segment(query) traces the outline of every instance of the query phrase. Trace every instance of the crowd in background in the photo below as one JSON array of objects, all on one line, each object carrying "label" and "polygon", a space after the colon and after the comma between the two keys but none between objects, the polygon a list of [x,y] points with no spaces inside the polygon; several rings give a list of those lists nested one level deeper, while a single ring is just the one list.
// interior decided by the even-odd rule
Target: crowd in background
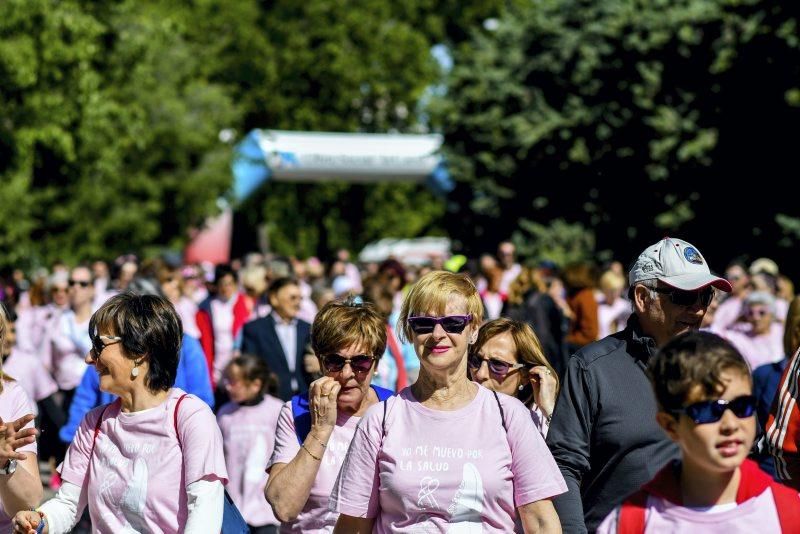
[{"label": "crowd in background", "polygon": [[[397,331],[403,300],[416,281],[428,273],[441,270],[466,273],[478,289],[485,322],[507,317],[531,326],[546,359],[540,370],[563,380],[569,356],[589,344],[624,329],[633,311],[626,266],[616,260],[600,266],[587,262],[561,266],[544,258],[520,264],[511,242],[501,242],[494,254],[485,254],[476,259],[433,257],[423,265],[407,265],[399,257],[365,265],[354,261],[344,249],[328,261],[284,257],[254,253],[225,265],[183,264],[170,258],[140,259],[132,255],[74,266],[59,263],[27,274],[17,269],[3,278],[0,296],[10,318],[3,354],[3,372],[17,379],[37,406],[40,429],[39,459],[51,462],[51,488],[56,491],[61,483],[56,469],[86,412],[114,398],[100,391],[96,372],[84,360],[93,345],[88,326],[93,313],[113,296],[127,290],[163,296],[172,303],[181,320],[184,333],[176,385],[217,409],[225,440],[225,416],[232,411],[230,404],[266,396],[275,403],[271,412],[276,419],[281,403],[304,391],[325,373],[311,343],[310,326],[327,303],[355,297],[373,305],[383,318],[387,340],[371,383],[393,393],[417,381],[421,365],[410,339]],[[733,289],[729,294],[716,290],[701,327],[729,341],[744,357],[753,373],[759,428],[766,428],[768,411],[784,368],[799,344],[800,304],[795,300],[793,284],[771,259],[761,258],[748,264],[733,260],[723,272]],[[235,494],[238,506],[263,526],[278,523],[263,496]],[[262,474],[274,444],[258,442],[259,470]],[[544,436],[553,411],[544,400],[538,408]],[[774,475],[775,468],[769,455],[753,452],[763,469]],[[239,389],[258,379],[257,393],[248,396]],[[244,451],[238,461],[248,462]]]}]

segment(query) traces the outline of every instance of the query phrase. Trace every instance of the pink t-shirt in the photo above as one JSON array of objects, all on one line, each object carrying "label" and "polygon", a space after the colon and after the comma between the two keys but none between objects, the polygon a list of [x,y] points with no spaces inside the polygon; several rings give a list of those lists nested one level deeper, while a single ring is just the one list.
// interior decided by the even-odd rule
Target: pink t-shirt
[{"label": "pink t-shirt", "polygon": [[[696,532],[706,534],[729,534],[780,533],[781,529],[771,489],[767,489],[760,495],[733,507],[718,506],[708,510],[700,510],[684,507],[654,496],[648,496],[645,514],[645,533],[687,533]],[[619,506],[604,519],[598,528],[597,534],[617,534],[618,528]]]},{"label": "pink t-shirt", "polygon": [[89,319],[83,322],[78,322],[75,313],[71,311],[67,311],[62,314],[57,332],[52,339],[54,377],[60,389],[65,390],[75,389],[80,382],[87,367],[84,359],[91,348],[91,338],[88,331]]},{"label": "pink t-shirt", "polygon": [[231,402],[221,407],[217,415],[217,421],[222,433],[226,463],[229,477],[227,490],[247,523],[253,526],[275,525],[279,524],[264,496],[264,491],[268,478],[265,470],[274,448],[276,426],[283,402],[267,394],[259,404],[251,406],[244,406]]},{"label": "pink t-shirt", "polygon": [[774,322],[767,333],[755,336],[749,329],[750,325],[742,324],[718,333],[732,343],[739,351],[753,370],[763,365],[780,361],[784,358],[783,334],[784,326],[780,323]]},{"label": "pink t-shirt", "polygon": [[487,389],[479,386],[477,396],[465,407],[451,411],[432,410],[421,405],[407,388],[388,400],[385,437],[382,430],[384,407],[382,403],[369,408],[358,428],[331,497],[331,508],[349,516],[376,518],[375,533],[404,532],[510,532],[514,530],[518,507],[566,492],[566,484],[540,433],[535,426],[529,409],[516,399],[499,393],[504,415],[502,420],[496,397]]},{"label": "pink t-shirt", "polygon": [[[339,413],[337,417],[337,423],[328,442],[315,480],[312,486],[308,500],[295,521],[282,524],[280,529],[281,533],[331,533],[339,515],[329,509],[329,499],[341,467],[357,426],[361,418]],[[290,400],[282,406],[276,430],[274,454],[268,465],[268,469],[274,464],[290,462],[301,451],[295,429]]]},{"label": "pink t-shirt", "polygon": [[[93,409],[84,418],[69,448],[61,469],[61,479],[83,488],[79,510],[88,503],[92,525],[99,532],[153,532],[180,533],[188,517],[186,486],[201,479],[227,481],[221,434],[213,413],[204,402],[191,395],[185,398],[179,408],[178,425],[181,447],[174,429],[174,411],[177,400],[185,392],[173,387],[167,400],[157,407],[133,413],[121,412],[119,402]],[[93,436],[96,423],[104,409],[103,420],[92,451]]]},{"label": "pink t-shirt", "polygon": [[[55,393],[58,389],[54,380],[37,357],[14,348],[3,364],[3,369],[5,373],[14,378],[34,402],[40,401]],[[39,415],[34,403],[34,415]]]},{"label": "pink t-shirt", "polygon": [[[24,390],[16,381],[3,380],[3,390],[0,394],[0,417],[5,422],[11,422],[16,420],[25,415],[34,413],[34,408],[33,404]],[[0,532],[10,532],[12,527],[10,518],[3,507],[2,501],[0,499]],[[34,443],[20,447],[16,452],[38,454],[37,444]],[[34,424],[32,420],[25,428],[33,428]]]}]

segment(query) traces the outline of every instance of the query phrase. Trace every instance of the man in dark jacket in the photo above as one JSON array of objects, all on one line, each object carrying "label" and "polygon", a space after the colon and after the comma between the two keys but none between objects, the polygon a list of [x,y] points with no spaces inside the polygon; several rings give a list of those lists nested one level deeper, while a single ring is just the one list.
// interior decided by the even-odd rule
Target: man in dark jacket
[{"label": "man in dark jacket", "polygon": [[696,248],[683,240],[666,238],[643,251],[629,273],[629,294],[634,312],[624,330],[585,346],[570,358],[546,440],[570,489],[554,501],[565,533],[593,532],[608,513],[642,485],[652,479],[667,462],[679,456],[678,450],[656,423],[657,405],[646,372],[647,363],[656,350],[673,336],[699,327],[714,294],[713,287],[729,293],[731,285],[722,278],[712,275],[707,264]]}]

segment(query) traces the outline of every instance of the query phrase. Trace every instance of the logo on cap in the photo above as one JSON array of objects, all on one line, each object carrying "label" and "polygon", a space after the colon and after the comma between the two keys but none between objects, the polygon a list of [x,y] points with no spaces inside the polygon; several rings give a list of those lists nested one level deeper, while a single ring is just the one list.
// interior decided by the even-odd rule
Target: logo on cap
[{"label": "logo on cap", "polygon": [[702,258],[697,250],[693,247],[686,247],[683,252],[685,259],[691,263],[700,265],[704,264]]}]

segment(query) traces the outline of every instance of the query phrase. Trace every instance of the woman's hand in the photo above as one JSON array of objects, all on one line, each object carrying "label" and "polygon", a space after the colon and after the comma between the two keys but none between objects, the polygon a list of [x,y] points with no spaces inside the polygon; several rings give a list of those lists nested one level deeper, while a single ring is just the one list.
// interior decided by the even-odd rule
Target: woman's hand
[{"label": "woman's hand", "polygon": [[547,367],[541,365],[530,368],[529,377],[533,390],[534,400],[544,414],[545,418],[549,420],[552,415],[556,401],[557,389],[557,382],[555,377]]},{"label": "woman's hand", "polygon": [[[20,511],[15,516],[13,522],[13,530],[14,534],[36,534],[36,530],[42,520],[43,520],[39,513],[35,511]],[[44,534],[48,532],[48,528],[45,524]]]},{"label": "woman's hand", "polygon": [[23,428],[35,418],[32,414],[28,414],[14,421],[6,423],[0,417],[0,461],[4,466],[10,459],[19,460],[26,460],[26,454],[16,452],[16,450],[24,446],[35,442],[37,430],[33,428]]},{"label": "woman's hand", "polygon": [[312,430],[317,430],[325,434],[325,437],[319,436],[323,440],[329,436],[336,424],[337,418],[337,406],[338,394],[341,388],[340,383],[330,377],[326,376],[312,382],[309,391],[309,407],[311,415]]}]

